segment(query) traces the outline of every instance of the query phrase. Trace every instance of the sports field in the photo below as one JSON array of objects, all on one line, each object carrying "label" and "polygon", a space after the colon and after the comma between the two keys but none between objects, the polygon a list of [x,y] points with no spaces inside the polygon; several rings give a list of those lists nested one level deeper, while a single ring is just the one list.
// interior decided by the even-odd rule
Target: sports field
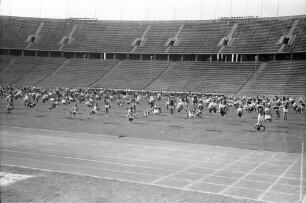
[{"label": "sports field", "polygon": [[[104,118],[104,111],[88,120],[88,108],[80,104],[80,112],[75,119],[69,119],[67,111],[73,105],[61,106],[52,110],[48,109],[48,104],[39,103],[35,108],[26,108],[17,105],[11,114],[6,114],[3,102],[1,106],[1,170],[6,172],[17,171],[24,174],[39,173],[32,170],[63,173],[74,177],[75,185],[79,185],[76,176],[99,179],[102,183],[118,189],[118,193],[113,191],[113,196],[104,201],[108,202],[251,202],[255,201],[272,202],[299,202],[300,183],[301,149],[301,143],[305,141],[305,114],[297,114],[290,109],[287,122],[281,119],[274,119],[272,123],[266,123],[266,131],[262,132],[254,131],[252,127],[256,122],[256,113],[250,114],[246,113],[239,119],[233,108],[226,117],[204,111],[203,119],[185,119],[185,113],[172,117],[165,110],[161,115],[143,118],[141,111],[147,105],[143,101],[138,111],[139,115],[132,124],[128,124],[125,116],[126,108],[112,107],[110,118]],[[1,188],[2,192],[1,198],[8,202],[14,201],[12,193],[21,196],[26,187],[32,187],[36,179],[29,179],[27,184],[17,183],[19,190],[14,190],[13,185]],[[49,197],[48,201],[64,201],[68,199],[56,197]],[[49,190],[56,190],[62,187],[52,185]],[[132,200],[127,198],[136,193],[138,198]],[[76,201],[95,201],[91,199],[76,199]],[[42,201],[43,197],[39,197],[34,201]],[[122,185],[129,188],[123,192]],[[33,190],[32,196],[38,196]],[[152,201],[152,194],[156,199]],[[304,188],[303,193],[304,200],[305,194]],[[63,191],[60,195],[65,196]],[[304,177],[304,186],[306,181]]]}]

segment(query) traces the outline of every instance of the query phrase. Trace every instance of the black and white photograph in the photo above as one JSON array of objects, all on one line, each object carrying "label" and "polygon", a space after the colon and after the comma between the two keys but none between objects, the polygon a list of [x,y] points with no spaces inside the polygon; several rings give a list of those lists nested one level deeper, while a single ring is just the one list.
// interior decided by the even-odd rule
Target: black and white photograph
[{"label": "black and white photograph", "polygon": [[306,203],[306,116],[305,112],[306,94],[306,0],[33,0],[0,0],[0,203],[45,202],[72,203],[298,203]]}]

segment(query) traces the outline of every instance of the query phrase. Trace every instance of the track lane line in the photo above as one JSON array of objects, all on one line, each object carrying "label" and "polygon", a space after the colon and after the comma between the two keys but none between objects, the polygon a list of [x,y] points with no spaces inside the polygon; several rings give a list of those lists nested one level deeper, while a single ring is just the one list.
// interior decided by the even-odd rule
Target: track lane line
[{"label": "track lane line", "polygon": [[284,172],[275,180],[267,190],[265,190],[265,192],[258,197],[257,200],[262,201],[263,197],[269,192],[270,192],[273,187],[277,184],[279,180],[283,178],[284,176],[290,169],[301,157],[302,156],[299,156]]},{"label": "track lane line", "polygon": [[219,192],[222,194],[233,187],[234,185],[238,183],[243,179],[254,172],[256,170],[266,163],[268,163],[266,162],[274,158],[278,153],[274,153],[271,157],[268,158],[263,162],[262,163],[255,167],[250,171],[245,174],[241,177],[235,182],[230,185],[226,188]]},{"label": "track lane line", "polygon": [[209,194],[219,196],[223,196],[235,199],[244,200],[248,200],[261,203],[275,203],[273,202],[263,201],[259,201],[255,199],[247,198],[242,197],[238,196],[224,194],[220,194],[211,192],[204,192],[199,190],[187,189],[169,186],[160,185],[156,185],[148,183],[146,183],[135,181],[121,179],[117,179],[108,177],[104,177],[91,175],[79,173],[71,173],[63,171],[55,170],[42,169],[30,167],[21,166],[10,164],[0,164],[0,165],[4,165],[13,167],[17,167],[29,169],[38,170],[49,172],[53,172],[66,174],[83,176],[88,177],[98,178],[99,179],[114,180],[125,182],[133,183],[142,185],[146,185],[163,188],[168,189],[180,190],[190,192],[194,192],[204,194]]}]

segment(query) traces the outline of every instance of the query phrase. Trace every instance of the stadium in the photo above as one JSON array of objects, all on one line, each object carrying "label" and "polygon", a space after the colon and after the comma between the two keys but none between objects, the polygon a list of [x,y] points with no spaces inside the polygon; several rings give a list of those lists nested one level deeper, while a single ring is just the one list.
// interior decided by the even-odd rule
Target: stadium
[{"label": "stadium", "polygon": [[[304,147],[306,140],[305,116],[304,112],[306,92],[306,14],[281,17],[260,17],[256,16],[226,17],[211,20],[137,21],[99,20],[95,18],[69,18],[65,19],[7,16],[0,16],[0,70],[1,162],[1,202],[223,202],[267,202],[306,203],[306,178]],[[28,177],[13,183],[2,184],[9,173]],[[271,114],[270,121],[260,122],[260,107]],[[258,120],[259,130],[254,126]]]}]

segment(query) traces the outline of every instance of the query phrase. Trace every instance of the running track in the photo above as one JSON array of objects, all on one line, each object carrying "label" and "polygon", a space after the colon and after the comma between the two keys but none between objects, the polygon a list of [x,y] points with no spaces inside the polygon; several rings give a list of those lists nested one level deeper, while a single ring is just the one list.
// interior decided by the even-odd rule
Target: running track
[{"label": "running track", "polygon": [[[191,144],[169,142],[102,135],[38,129],[11,127],[1,126],[0,131],[1,165],[7,165],[82,175],[111,179],[178,189],[256,200],[270,202],[286,202],[295,203],[299,202],[300,167],[301,155],[278,152],[259,151]],[[304,203],[306,197],[304,190]],[[304,177],[304,186],[306,181]]]}]

